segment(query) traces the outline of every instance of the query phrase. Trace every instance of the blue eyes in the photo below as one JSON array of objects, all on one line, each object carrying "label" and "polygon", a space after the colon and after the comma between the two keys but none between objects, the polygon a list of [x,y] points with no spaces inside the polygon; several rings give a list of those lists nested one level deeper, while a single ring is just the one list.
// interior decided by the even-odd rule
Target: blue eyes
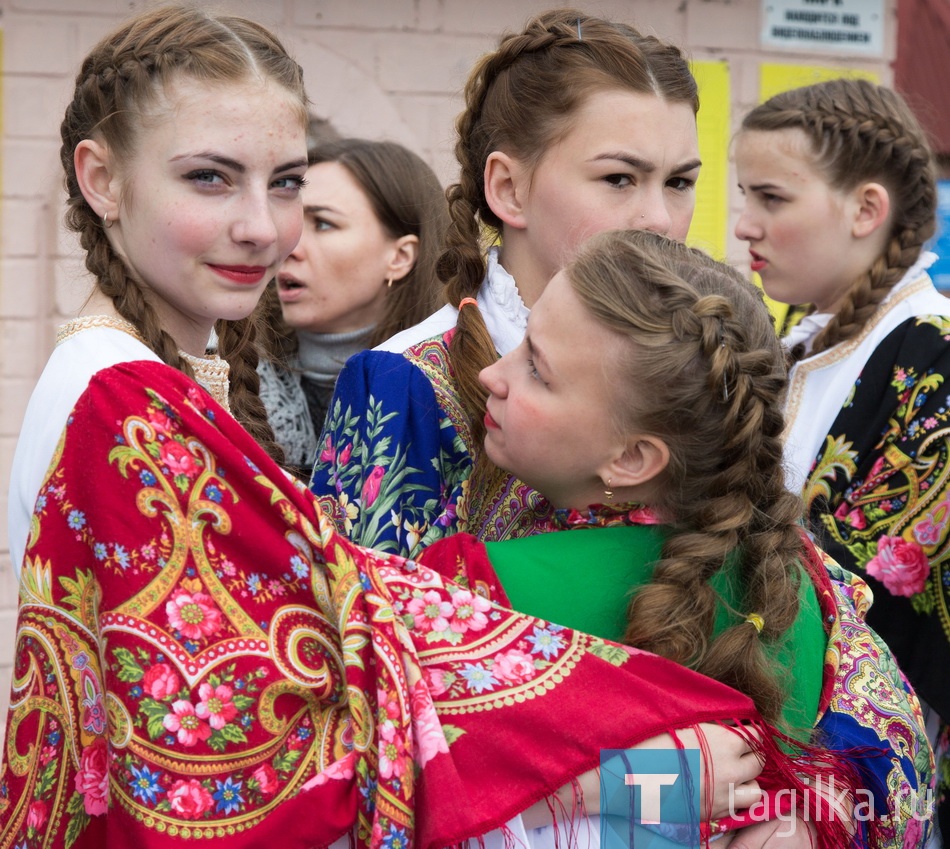
[{"label": "blue eyes", "polygon": [[[209,186],[230,185],[231,181],[227,175],[213,169],[197,169],[185,174],[185,179],[198,185]],[[289,175],[272,180],[270,188],[284,192],[290,192],[296,195],[308,183],[302,175]]]}]

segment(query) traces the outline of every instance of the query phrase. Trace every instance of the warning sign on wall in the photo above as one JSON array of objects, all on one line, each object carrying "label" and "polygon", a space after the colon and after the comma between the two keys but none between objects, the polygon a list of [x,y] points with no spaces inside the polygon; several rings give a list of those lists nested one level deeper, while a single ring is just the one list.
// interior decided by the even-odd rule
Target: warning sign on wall
[{"label": "warning sign on wall", "polygon": [[884,0],[762,0],[763,24],[761,39],[763,46],[792,48],[812,52],[837,53],[842,52],[881,56],[884,52]]}]

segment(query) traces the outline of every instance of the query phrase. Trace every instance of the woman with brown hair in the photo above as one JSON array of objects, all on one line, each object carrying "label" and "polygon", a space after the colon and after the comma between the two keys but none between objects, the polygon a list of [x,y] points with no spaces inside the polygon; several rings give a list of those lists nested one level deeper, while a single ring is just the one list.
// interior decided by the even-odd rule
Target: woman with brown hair
[{"label": "woman with brown hair", "polygon": [[311,144],[308,155],[310,165],[302,192],[305,221],[303,235],[263,297],[268,327],[260,370],[261,394],[277,439],[300,476],[308,479],[316,456],[316,434],[321,432],[337,375],[348,358],[423,320],[443,303],[444,295],[434,270],[448,216],[443,190],[431,168],[417,154],[394,142],[344,137]]},{"label": "woman with brown hair", "polygon": [[[505,34],[495,50],[478,60],[465,87],[465,108],[457,120],[459,181],[448,190],[451,221],[438,271],[446,284],[448,305],[425,322],[352,359],[342,371],[320,443],[311,486],[339,528],[361,544],[409,556],[454,530],[467,530],[489,541],[528,534],[549,514],[549,505],[539,494],[508,475],[498,478],[481,456],[485,394],[477,379],[480,370],[521,343],[529,310],[552,275],[590,234],[616,228],[649,229],[682,241],[686,236],[695,203],[694,187],[700,168],[696,125],[697,87],[680,49],[623,24],[568,9],[539,13],[521,32]],[[473,468],[486,480],[475,481]]]}]

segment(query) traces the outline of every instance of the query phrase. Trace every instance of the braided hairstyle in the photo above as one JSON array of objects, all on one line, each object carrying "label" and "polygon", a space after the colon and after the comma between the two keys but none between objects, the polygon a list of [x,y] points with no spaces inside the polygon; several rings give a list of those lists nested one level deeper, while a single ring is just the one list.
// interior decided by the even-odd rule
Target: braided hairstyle
[{"label": "braided hairstyle", "polygon": [[890,195],[892,220],[886,248],[869,269],[854,280],[832,319],[814,340],[811,353],[816,354],[858,334],[887,294],[919,257],[923,245],[935,231],[936,185],[935,163],[924,131],[904,99],[893,90],[861,79],[837,79],[780,93],[752,110],[744,119],[740,130],[773,131],[798,128],[807,135],[816,164],[832,188],[847,191],[868,180],[882,183]]},{"label": "braided hairstyle", "polygon": [[[763,651],[763,639],[779,638],[796,619],[803,545],[798,523],[802,510],[801,499],[785,489],[782,468],[783,395],[788,380],[782,350],[760,290],[733,269],[692,248],[651,232],[615,231],[592,237],[565,271],[575,293],[596,320],[629,340],[628,353],[615,367],[620,385],[649,387],[649,392],[632,392],[622,397],[616,414],[621,432],[639,431],[662,438],[669,448],[670,462],[658,480],[656,509],[673,527],[649,582],[630,603],[625,641],[690,666],[751,696],[764,717],[775,721],[785,700],[782,688]],[[713,625],[719,598],[709,579],[735,557],[743,590],[742,612],[731,611],[733,624],[713,640]],[[756,612],[764,622],[761,635],[745,615]]]},{"label": "braided hairstyle", "polygon": [[[652,36],[645,36],[632,27],[568,9],[547,11],[530,20],[521,33],[503,35],[496,50],[482,57],[471,72],[464,90],[465,108],[456,121],[458,139],[454,150],[460,167],[459,181],[446,191],[451,218],[438,266],[439,277],[447,284],[447,300],[457,307],[463,298],[476,296],[486,271],[483,236],[492,241],[501,236],[502,224],[485,199],[484,172],[489,153],[500,149],[533,169],[552,145],[571,130],[573,117],[592,94],[614,89],[654,95],[673,103],[686,102],[698,111],[698,89],[681,50]],[[486,395],[477,374],[498,357],[479,310],[461,310],[449,352],[462,403],[472,427],[473,444],[481,444]]]},{"label": "braided hairstyle", "polygon": [[[176,342],[163,327],[139,284],[112,246],[99,219],[82,194],[74,165],[74,153],[80,141],[93,138],[103,143],[118,161],[130,162],[144,131],[144,120],[166,86],[185,75],[200,81],[236,82],[262,78],[276,82],[299,100],[301,125],[306,125],[306,100],[301,69],[272,34],[258,24],[243,18],[213,15],[196,7],[174,5],[149,9],[100,41],[86,57],[76,78],[75,91],[61,125],[61,161],[64,169],[67,198],[66,225],[78,234],[86,256],[86,266],[102,293],[110,298],[119,314],[136,327],[146,344],[167,364],[192,376],[192,370],[180,355]],[[282,459],[258,394],[256,316],[236,321],[217,321],[218,352],[230,363],[230,406],[235,416],[276,459]]]}]

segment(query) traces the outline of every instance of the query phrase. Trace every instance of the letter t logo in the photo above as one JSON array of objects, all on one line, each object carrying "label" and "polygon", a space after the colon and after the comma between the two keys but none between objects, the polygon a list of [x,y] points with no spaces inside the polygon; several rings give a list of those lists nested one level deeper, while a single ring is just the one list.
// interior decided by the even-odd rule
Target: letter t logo
[{"label": "letter t logo", "polygon": [[644,824],[658,824],[662,823],[661,814],[661,786],[674,786],[678,777],[677,773],[669,774],[635,774],[625,773],[624,778],[624,784],[637,786],[641,787],[641,814],[640,821]]}]

